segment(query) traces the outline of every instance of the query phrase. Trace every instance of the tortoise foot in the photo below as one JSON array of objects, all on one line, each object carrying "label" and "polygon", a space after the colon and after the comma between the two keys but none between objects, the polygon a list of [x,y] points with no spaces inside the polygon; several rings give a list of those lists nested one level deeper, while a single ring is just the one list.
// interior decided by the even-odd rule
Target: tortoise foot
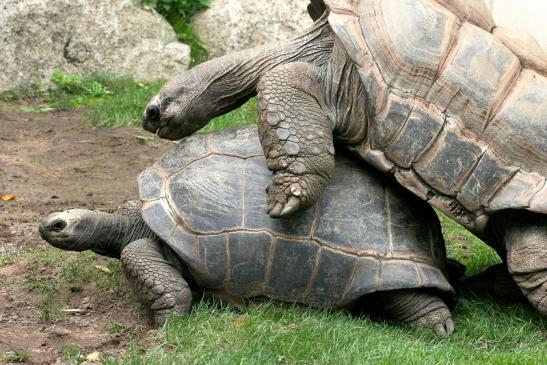
[{"label": "tortoise foot", "polygon": [[187,283],[182,276],[179,270],[165,257],[160,243],[154,239],[146,238],[131,242],[124,248],[121,254],[121,261],[126,277],[133,288],[137,296],[147,304],[153,313],[155,327],[162,327],[171,314],[185,315],[189,312],[192,299],[192,295]]},{"label": "tortoise foot", "polygon": [[317,192],[323,191],[326,180],[311,174],[302,176],[298,175],[294,175],[286,172],[279,172],[274,174],[271,185],[266,188],[267,196],[268,213],[271,218],[284,218],[292,216],[297,212],[306,208],[314,204],[319,194]]},{"label": "tortoise foot", "polygon": [[542,272],[523,274],[513,274],[513,278],[521,290],[532,306],[538,310],[542,315],[547,316],[547,271]]},{"label": "tortoise foot", "polygon": [[436,295],[430,292],[419,290],[394,290],[396,291],[385,292],[382,299],[384,311],[388,317],[395,321],[401,322],[409,325],[430,328],[440,338],[445,338],[451,335],[454,331],[454,324],[450,310],[444,301]]},{"label": "tortoise foot", "polygon": [[257,89],[259,104],[259,135],[269,169],[275,173],[268,191],[268,213],[273,218],[281,218],[291,216],[296,212],[314,204],[322,193],[334,169],[334,151],[332,122],[325,110],[322,102],[324,98],[316,67],[308,63],[297,62],[279,66],[269,71],[262,77]]}]

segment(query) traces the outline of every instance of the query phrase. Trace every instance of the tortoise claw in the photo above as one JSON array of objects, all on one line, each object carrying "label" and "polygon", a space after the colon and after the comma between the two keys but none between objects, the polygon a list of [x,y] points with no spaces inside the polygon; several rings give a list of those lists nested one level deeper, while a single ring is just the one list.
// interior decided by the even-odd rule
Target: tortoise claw
[{"label": "tortoise claw", "polygon": [[294,196],[290,196],[289,200],[280,214],[281,217],[287,217],[291,215],[300,209],[301,203],[300,204],[300,199]]},{"label": "tortoise claw", "polygon": [[274,207],[268,211],[268,215],[269,213],[270,217],[275,218],[281,217],[281,212],[282,214],[283,207],[281,203],[276,203]]},{"label": "tortoise claw", "polygon": [[440,323],[435,324],[433,328],[434,331],[438,338],[445,338],[451,335],[454,331],[454,324],[452,319],[448,318],[445,322],[444,324]]}]

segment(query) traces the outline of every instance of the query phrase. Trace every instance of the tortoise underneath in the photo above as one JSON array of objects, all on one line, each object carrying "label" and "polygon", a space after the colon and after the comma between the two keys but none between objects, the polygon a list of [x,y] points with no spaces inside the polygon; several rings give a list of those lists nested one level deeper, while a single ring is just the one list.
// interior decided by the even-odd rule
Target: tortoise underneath
[{"label": "tortoise underneath", "polygon": [[156,324],[161,326],[172,313],[184,314],[188,312],[196,292],[234,298],[264,297],[325,308],[379,311],[391,319],[405,323],[429,327],[440,337],[453,333],[454,327],[449,308],[454,292],[446,277],[446,255],[438,218],[429,206],[370,169],[365,169],[339,155],[333,180],[315,209],[301,212],[289,220],[273,220],[267,215],[262,195],[270,177],[254,127],[224,132],[195,135],[185,140],[138,177],[141,202],[121,215],[78,209],[52,214],[42,221],[39,228],[42,237],[55,247],[76,251],[91,250],[103,255],[120,258],[128,281],[153,311]]}]

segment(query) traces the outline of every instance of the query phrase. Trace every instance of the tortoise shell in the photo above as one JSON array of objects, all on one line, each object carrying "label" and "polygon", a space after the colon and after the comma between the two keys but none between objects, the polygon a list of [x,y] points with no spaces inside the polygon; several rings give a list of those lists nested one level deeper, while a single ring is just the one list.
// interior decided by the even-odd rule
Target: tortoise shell
[{"label": "tortoise shell", "polygon": [[356,66],[367,93],[369,112],[369,141],[356,151],[366,160],[385,171],[392,171],[400,183],[470,228],[481,231],[490,213],[505,209],[524,209],[547,214],[547,55],[535,41],[504,28],[496,27],[483,0],[324,0],[329,10],[329,23]]},{"label": "tortoise shell", "polygon": [[431,288],[447,295],[452,295],[452,289],[445,276],[445,250],[437,217],[429,206],[371,169],[366,169],[339,155],[331,183],[317,206],[288,220],[273,220],[267,215],[264,189],[271,178],[258,138],[257,130],[253,127],[208,134],[197,134],[186,139],[155,164],[140,174],[138,179],[143,218],[150,228],[169,245],[186,264],[199,287],[226,292],[241,297],[266,296],[275,299],[331,308],[345,306],[365,294],[376,291],[409,288]]}]

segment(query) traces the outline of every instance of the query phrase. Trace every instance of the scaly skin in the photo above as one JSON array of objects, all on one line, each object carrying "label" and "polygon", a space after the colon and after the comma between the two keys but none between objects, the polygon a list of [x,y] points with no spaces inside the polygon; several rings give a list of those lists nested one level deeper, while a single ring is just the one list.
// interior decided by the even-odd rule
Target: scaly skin
[{"label": "scaly skin", "polygon": [[381,293],[381,302],[383,305],[383,310],[390,319],[412,325],[432,328],[438,337],[446,337],[452,334],[454,330],[454,325],[450,311],[446,304],[437,296],[424,291],[410,290],[397,290],[388,292]]},{"label": "scaly skin", "polygon": [[528,300],[540,313],[547,316],[547,216],[526,211],[504,211],[492,216],[492,230],[495,238],[505,250],[507,266],[512,277]]},{"label": "scaly skin", "polygon": [[275,68],[266,74],[261,80],[258,86],[258,95],[260,111],[259,126],[259,133],[269,169],[274,171],[271,185],[267,188],[268,198],[268,212],[272,218],[287,216],[300,209],[307,208],[315,203],[323,191],[334,169],[334,150],[332,132],[328,116],[322,109],[323,99],[316,67],[306,63],[292,63]]},{"label": "scaly skin", "polygon": [[146,238],[134,241],[127,245],[121,253],[121,261],[126,277],[137,295],[150,307],[154,314],[154,321],[156,326],[162,326],[171,314],[185,315],[189,312],[192,300],[192,294],[190,288],[178,269],[168,260],[163,256],[161,244],[156,239]]}]

